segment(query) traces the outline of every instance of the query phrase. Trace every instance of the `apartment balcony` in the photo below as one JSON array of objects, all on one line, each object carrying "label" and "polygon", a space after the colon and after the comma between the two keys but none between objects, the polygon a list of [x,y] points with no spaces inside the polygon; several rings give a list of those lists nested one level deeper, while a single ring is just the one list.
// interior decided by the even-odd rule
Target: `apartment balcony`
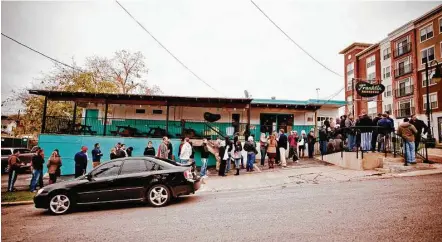
[{"label": "apartment balcony", "polygon": [[395,78],[411,73],[413,69],[412,63],[410,63],[408,64],[403,66],[395,69],[394,72]]},{"label": "apartment balcony", "polygon": [[408,43],[402,46],[395,49],[394,52],[394,57],[396,58],[406,54],[410,52],[411,50],[411,42]]},{"label": "apartment balcony", "polygon": [[403,118],[410,117],[415,114],[415,108],[413,107],[409,107],[411,108],[406,108],[395,110],[396,118]]},{"label": "apartment balcony", "polygon": [[412,84],[411,86],[407,86],[399,88],[395,90],[395,97],[398,98],[404,97],[406,96],[413,95],[414,91],[414,87]]}]

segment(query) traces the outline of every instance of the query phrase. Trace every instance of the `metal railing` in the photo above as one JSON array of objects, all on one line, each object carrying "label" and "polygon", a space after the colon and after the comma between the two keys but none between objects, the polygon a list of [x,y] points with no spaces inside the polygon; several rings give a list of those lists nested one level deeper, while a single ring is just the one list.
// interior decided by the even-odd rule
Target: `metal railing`
[{"label": "metal railing", "polygon": [[394,50],[394,57],[396,58],[408,53],[411,51],[411,42],[408,42],[408,43],[399,47]]},{"label": "metal railing", "polygon": [[397,98],[404,97],[410,95],[412,95],[414,92],[414,86],[412,85],[409,86],[401,87],[397,89],[395,89],[395,97]]},{"label": "metal railing", "polygon": [[394,73],[396,78],[410,73],[414,70],[413,69],[412,63],[408,63],[410,64],[407,64],[403,66],[396,68],[395,67]]}]

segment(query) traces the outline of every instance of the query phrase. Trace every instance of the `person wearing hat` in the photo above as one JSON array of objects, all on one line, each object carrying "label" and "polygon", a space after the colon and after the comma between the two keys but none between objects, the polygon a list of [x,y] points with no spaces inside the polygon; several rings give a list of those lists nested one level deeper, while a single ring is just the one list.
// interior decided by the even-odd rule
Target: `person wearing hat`
[{"label": "person wearing hat", "polygon": [[82,146],[81,151],[77,153],[76,154],[74,158],[75,164],[75,178],[79,177],[85,174],[86,172],[87,164],[88,160],[87,153],[88,149],[86,146]]}]

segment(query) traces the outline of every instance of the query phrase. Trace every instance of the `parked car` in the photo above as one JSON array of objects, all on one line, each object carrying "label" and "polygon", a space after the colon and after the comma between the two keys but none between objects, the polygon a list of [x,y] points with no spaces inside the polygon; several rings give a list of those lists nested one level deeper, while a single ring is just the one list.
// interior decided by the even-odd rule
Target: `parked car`
[{"label": "parked car", "polygon": [[49,209],[50,213],[58,215],[66,213],[76,206],[81,205],[127,202],[146,202],[155,207],[165,206],[172,198],[184,195],[194,194],[200,187],[201,183],[200,178],[192,171],[192,164],[186,165],[182,165],[173,161],[165,159],[159,159],[155,157],[129,157],[125,158],[117,159],[102,164],[84,176],[68,181],[53,184],[45,187],[39,190],[34,198],[35,208]]},{"label": "parked car", "polygon": [[20,161],[24,163],[24,164],[20,170],[21,173],[30,173],[31,169],[31,164],[32,158],[34,155],[34,153],[31,153],[31,150],[24,148],[1,148],[1,173],[3,174],[7,173],[7,169],[9,156],[13,154],[16,150],[20,151],[20,153],[19,157]]}]

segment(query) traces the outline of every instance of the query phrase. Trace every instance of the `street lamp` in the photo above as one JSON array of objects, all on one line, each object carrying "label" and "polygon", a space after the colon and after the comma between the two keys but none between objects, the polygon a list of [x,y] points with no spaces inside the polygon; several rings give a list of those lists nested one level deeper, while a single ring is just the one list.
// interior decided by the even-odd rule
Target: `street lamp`
[{"label": "street lamp", "polygon": [[[431,110],[429,84],[430,81],[429,76],[429,72],[428,61],[425,62],[426,82],[426,112],[427,118],[428,132],[426,146],[430,148],[434,148],[435,146],[435,139],[432,134],[430,117],[431,115]],[[435,60],[431,62],[436,63],[434,76],[433,74],[432,79],[435,83],[436,83],[440,82],[442,78],[441,68],[436,60]]]}]

